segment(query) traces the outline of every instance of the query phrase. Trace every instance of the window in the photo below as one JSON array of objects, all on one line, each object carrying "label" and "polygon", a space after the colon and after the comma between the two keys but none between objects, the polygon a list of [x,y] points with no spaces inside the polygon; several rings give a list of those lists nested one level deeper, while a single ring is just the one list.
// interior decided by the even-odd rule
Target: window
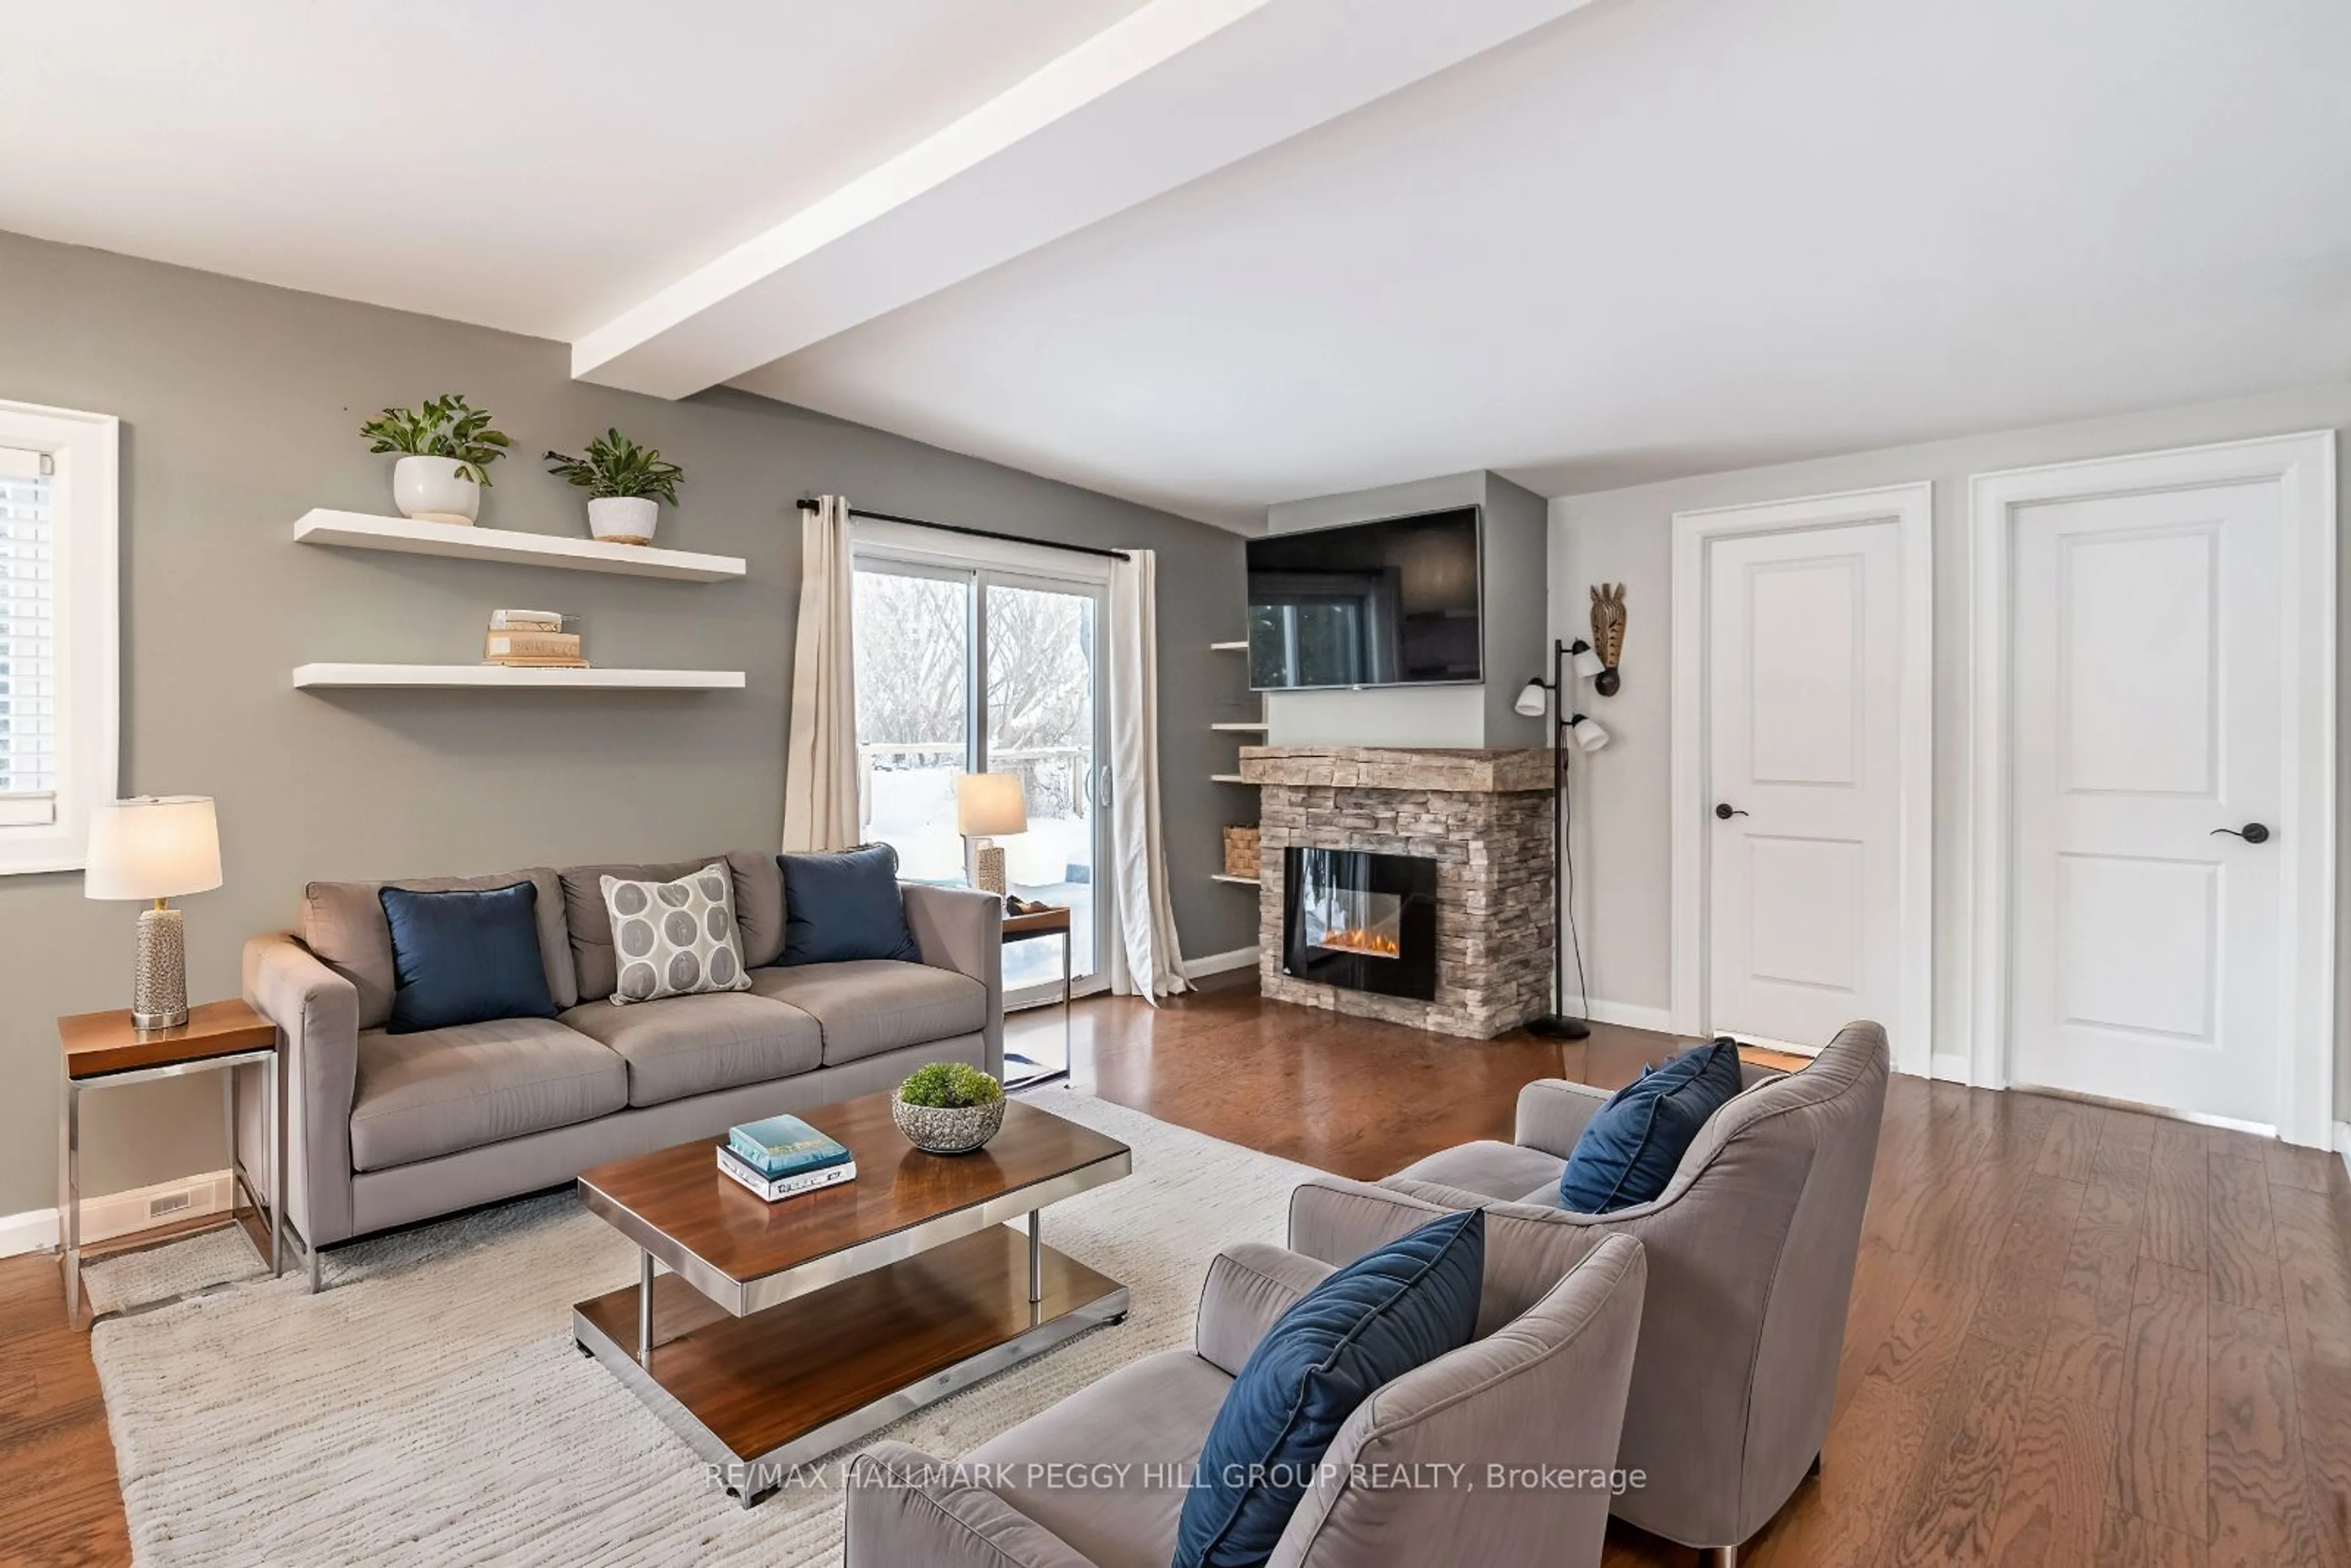
[{"label": "window", "polygon": [[91,804],[115,798],[118,747],[117,422],[110,417],[0,402],[0,874],[72,870],[83,865]]}]

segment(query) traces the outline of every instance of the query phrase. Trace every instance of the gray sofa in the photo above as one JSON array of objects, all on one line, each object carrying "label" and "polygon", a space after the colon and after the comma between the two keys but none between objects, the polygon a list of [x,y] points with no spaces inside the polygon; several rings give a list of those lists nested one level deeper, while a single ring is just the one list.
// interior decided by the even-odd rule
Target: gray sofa
[{"label": "gray sofa", "polygon": [[[774,854],[739,852],[664,863],[589,866],[390,883],[423,891],[534,883],[541,963],[559,1018],[507,1019],[402,1035],[386,1033],[394,982],[391,940],[375,883],[310,883],[298,932],[254,937],[244,949],[244,997],[283,1031],[288,1150],[286,1210],[318,1283],[319,1249],[449,1212],[559,1185],[593,1164],[724,1132],[729,1125],[888,1088],[925,1061],[957,1059],[1002,1075],[1001,903],[991,894],[902,883],[904,908],[922,963],[876,960],[784,967],[785,886]],[[750,989],[614,1006],[615,955],[600,877],[672,881],[720,859],[729,866]],[[258,1120],[238,1134],[258,1146]]]},{"label": "gray sofa", "polygon": [[[1643,1307],[1645,1263],[1638,1243],[1614,1237],[1506,1314],[1482,1309],[1477,1340],[1374,1391],[1343,1426],[1272,1554],[1273,1568],[1341,1568],[1444,1563],[1455,1568],[1589,1568],[1601,1563],[1610,1492],[1589,1474],[1613,1466]],[[1332,1268],[1285,1249],[1249,1243],[1215,1259],[1203,1289],[1193,1350],[1168,1351],[1134,1363],[948,1465],[901,1442],[879,1441],[852,1463],[844,1530],[847,1568],[1166,1568],[1176,1542],[1186,1478],[1233,1379],[1265,1331]],[[1489,1234],[1487,1280],[1528,1278]],[[1565,1471],[1586,1471],[1582,1486],[1559,1484]]]},{"label": "gray sofa", "polygon": [[1375,1186],[1320,1177],[1293,1193],[1290,1246],[1326,1261],[1348,1260],[1447,1211],[1484,1207],[1489,1244],[1542,1262],[1498,1308],[1513,1307],[1611,1236],[1636,1237],[1646,1246],[1650,1281],[1618,1462],[1646,1471],[1647,1483],[1615,1499],[1613,1512],[1646,1531],[1710,1552],[1708,1562],[1729,1568],[1740,1545],[1769,1521],[1817,1463],[1830,1424],[1846,1314],[1886,1095],[1888,1044],[1877,1023],[1848,1024],[1808,1067],[1788,1075],[1747,1064],[1747,1088],[1708,1120],[1658,1199],[1601,1217],[1562,1210],[1556,1188],[1568,1155],[1607,1092],[1564,1081],[1536,1081],[1520,1092],[1514,1144],[1479,1141],[1428,1156]]}]

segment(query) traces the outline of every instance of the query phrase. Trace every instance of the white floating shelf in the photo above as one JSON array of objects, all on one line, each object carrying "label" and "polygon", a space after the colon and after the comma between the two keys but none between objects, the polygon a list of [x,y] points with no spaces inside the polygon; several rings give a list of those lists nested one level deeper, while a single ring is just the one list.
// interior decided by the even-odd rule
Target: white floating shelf
[{"label": "white floating shelf", "polygon": [[1229,651],[1247,652],[1250,644],[1246,640],[1213,643],[1209,645],[1210,651]]},{"label": "white floating shelf", "polygon": [[1210,727],[1213,731],[1241,733],[1260,733],[1269,730],[1269,725],[1263,721],[1249,722],[1214,722]]},{"label": "white floating shelf", "polygon": [[315,663],[296,667],[292,683],[298,689],[348,688],[601,690],[718,690],[744,688],[747,680],[744,672],[673,669],[514,667],[491,664],[438,664]]},{"label": "white floating shelf", "polygon": [[298,542],[693,581],[716,581],[743,578],[747,569],[743,559],[491,528],[444,524],[315,507],[296,522],[294,536]]},{"label": "white floating shelf", "polygon": [[1243,776],[1237,774],[1210,774],[1210,781],[1228,784],[1245,784],[1249,782]]},{"label": "white floating shelf", "polygon": [[1212,881],[1238,885],[1256,887],[1261,886],[1260,879],[1238,876],[1225,873],[1212,873]]}]

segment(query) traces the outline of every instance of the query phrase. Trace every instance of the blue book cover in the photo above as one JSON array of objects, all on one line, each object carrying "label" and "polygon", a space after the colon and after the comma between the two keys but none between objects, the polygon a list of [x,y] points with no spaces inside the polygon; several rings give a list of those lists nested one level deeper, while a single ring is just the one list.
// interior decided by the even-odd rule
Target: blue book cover
[{"label": "blue book cover", "polygon": [[783,1115],[730,1128],[728,1137],[729,1147],[771,1179],[847,1163],[852,1157],[846,1147],[796,1116]]}]

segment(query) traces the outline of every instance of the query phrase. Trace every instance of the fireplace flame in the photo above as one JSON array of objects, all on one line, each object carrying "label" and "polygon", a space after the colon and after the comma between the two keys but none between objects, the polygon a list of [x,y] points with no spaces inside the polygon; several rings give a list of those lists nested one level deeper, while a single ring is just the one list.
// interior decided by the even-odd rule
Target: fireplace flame
[{"label": "fireplace flame", "polygon": [[1327,931],[1317,939],[1315,945],[1323,948],[1385,957],[1399,957],[1401,954],[1400,943],[1396,938],[1374,931],[1353,926]]}]

